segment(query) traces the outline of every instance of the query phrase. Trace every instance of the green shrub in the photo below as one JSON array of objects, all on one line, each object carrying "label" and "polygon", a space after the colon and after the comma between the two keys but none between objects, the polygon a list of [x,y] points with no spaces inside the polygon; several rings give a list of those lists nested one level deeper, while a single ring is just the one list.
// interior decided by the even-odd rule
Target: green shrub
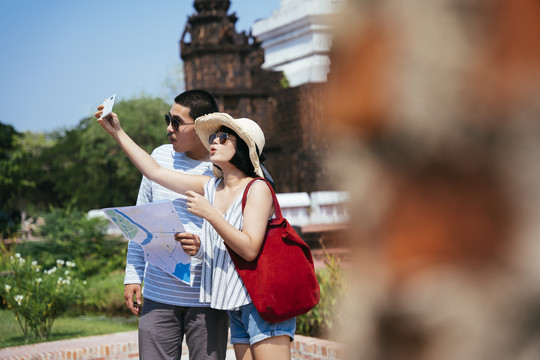
[{"label": "green shrub", "polygon": [[326,253],[325,269],[317,270],[316,274],[319,282],[321,293],[319,304],[307,313],[297,317],[297,327],[296,332],[303,335],[323,338],[331,340],[335,340],[336,332],[341,326],[343,322],[343,315],[341,309],[340,302],[343,298],[346,292],[346,282],[339,258],[330,255]]},{"label": "green shrub", "polygon": [[123,283],[124,277],[124,272],[119,270],[109,274],[98,275],[88,279],[88,286],[85,294],[85,298],[83,310],[88,313],[97,313],[111,315],[117,315],[130,316],[131,312],[127,308],[123,296],[124,287]]},{"label": "green shrub", "polygon": [[[83,303],[76,309],[78,313],[95,313],[111,315],[128,315],[123,298],[123,276],[127,247],[127,242],[119,237],[111,237],[106,235],[106,229],[109,221],[101,218],[88,218],[86,213],[75,209],[59,209],[51,208],[49,212],[41,214],[44,222],[38,229],[41,238],[34,241],[26,241],[13,247],[11,253],[18,252],[23,257],[30,257],[37,260],[46,269],[53,268],[58,260],[69,261],[77,264],[78,273],[87,280]],[[4,265],[0,264],[0,271],[6,270]],[[10,253],[4,248],[3,252],[9,257]]]},{"label": "green shrub", "polygon": [[5,270],[0,278],[0,294],[9,309],[13,311],[24,335],[26,342],[34,338],[43,340],[48,338],[53,324],[57,317],[63,314],[70,308],[82,302],[83,283],[76,278],[75,263],[58,259],[55,266],[42,272],[42,268],[34,259],[21,257],[18,253],[14,256],[4,257],[2,267]]},{"label": "green shrub", "polygon": [[100,218],[88,218],[86,213],[75,209],[61,209],[51,208],[49,212],[42,214],[44,225],[40,226],[39,233],[44,241],[25,242],[17,246],[16,250],[24,256],[29,256],[36,259],[47,267],[54,266],[56,260],[61,259],[65,260],[70,259],[78,264],[79,271],[87,278],[100,274],[106,274],[124,267],[127,245],[120,237],[109,238],[106,234],[106,228],[108,224],[108,220]]}]

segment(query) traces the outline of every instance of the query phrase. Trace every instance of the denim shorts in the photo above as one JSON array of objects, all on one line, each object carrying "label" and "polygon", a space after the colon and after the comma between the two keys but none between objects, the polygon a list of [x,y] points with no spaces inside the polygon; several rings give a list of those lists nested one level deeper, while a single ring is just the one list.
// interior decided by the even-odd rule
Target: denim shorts
[{"label": "denim shorts", "polygon": [[237,343],[252,345],[256,343],[271,337],[286,335],[290,337],[291,341],[293,340],[296,328],[296,317],[280,322],[274,323],[268,322],[261,318],[253,303],[242,306],[237,310],[228,310],[229,315],[231,338],[230,340],[233,345]]}]

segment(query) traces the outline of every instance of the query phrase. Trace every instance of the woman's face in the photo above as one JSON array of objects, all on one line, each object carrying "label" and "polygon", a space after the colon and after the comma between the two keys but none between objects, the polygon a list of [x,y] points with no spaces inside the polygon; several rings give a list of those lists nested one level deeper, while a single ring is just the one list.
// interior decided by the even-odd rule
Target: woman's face
[{"label": "woman's face", "polygon": [[220,131],[217,132],[209,136],[210,152],[210,158],[211,162],[221,167],[223,163],[228,163],[232,158],[236,152],[237,140],[235,135]]}]

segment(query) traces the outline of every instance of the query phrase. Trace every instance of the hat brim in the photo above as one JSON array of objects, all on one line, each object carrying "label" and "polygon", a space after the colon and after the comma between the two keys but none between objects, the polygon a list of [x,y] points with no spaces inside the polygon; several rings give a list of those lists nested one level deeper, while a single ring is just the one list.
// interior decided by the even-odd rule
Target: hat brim
[{"label": "hat brim", "polygon": [[[218,113],[216,112],[199,117],[195,121],[195,130],[204,146],[210,151],[210,145],[208,141],[209,137],[221,128],[222,125],[234,131],[248,146],[250,159],[256,175],[264,178],[264,175],[260,165],[259,155],[257,153],[256,146],[256,142],[246,129],[245,125],[246,121],[253,122],[251,119],[235,119],[226,113]],[[222,177],[223,175],[221,171],[214,166],[214,175],[217,177]]]}]

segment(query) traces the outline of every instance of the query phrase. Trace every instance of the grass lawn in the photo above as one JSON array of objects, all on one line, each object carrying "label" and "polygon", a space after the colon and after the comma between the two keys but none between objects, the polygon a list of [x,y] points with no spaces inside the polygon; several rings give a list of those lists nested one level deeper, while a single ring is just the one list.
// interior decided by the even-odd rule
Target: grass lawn
[{"label": "grass lawn", "polygon": [[[89,316],[61,317],[56,320],[53,325],[49,341],[106,334],[127,331],[136,330],[138,325],[138,318],[133,317],[125,318],[121,317],[115,318],[109,318],[97,315],[95,316]],[[0,309],[0,348],[27,344],[25,342],[22,331],[12,312],[5,309]],[[28,344],[32,343],[42,342],[40,341],[31,341]]]}]

